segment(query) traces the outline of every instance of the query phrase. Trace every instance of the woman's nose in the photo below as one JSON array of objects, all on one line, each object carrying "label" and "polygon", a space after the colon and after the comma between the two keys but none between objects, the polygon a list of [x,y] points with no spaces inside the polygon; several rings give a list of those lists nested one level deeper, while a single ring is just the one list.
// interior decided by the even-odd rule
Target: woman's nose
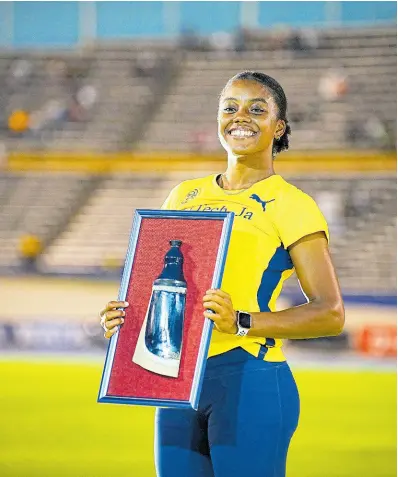
[{"label": "woman's nose", "polygon": [[251,122],[251,118],[246,113],[242,112],[243,113],[238,112],[234,118],[233,122],[234,121],[236,123],[242,122],[249,123]]}]

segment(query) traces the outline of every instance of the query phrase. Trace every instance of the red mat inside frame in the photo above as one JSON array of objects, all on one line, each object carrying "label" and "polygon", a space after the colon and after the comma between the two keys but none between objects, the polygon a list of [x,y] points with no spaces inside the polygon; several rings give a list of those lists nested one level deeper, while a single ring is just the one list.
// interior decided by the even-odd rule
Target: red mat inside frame
[{"label": "red mat inside frame", "polygon": [[[189,400],[204,322],[202,299],[206,292],[211,286],[223,225],[223,220],[192,220],[143,218],[126,298],[130,305],[126,310],[125,322],[120,332],[109,383],[107,395],[125,397],[184,400]],[[149,371],[132,362],[132,358],[151,295],[152,283],[162,271],[164,256],[169,249],[171,239],[182,240],[181,250],[184,256],[184,275],[187,282],[187,293],[184,326],[184,336],[179,375],[177,378],[163,376]]]}]

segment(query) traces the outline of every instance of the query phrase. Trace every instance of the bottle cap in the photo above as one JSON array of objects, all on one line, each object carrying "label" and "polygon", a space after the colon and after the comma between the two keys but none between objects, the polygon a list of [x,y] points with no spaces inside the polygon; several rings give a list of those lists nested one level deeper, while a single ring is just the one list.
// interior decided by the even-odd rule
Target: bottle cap
[{"label": "bottle cap", "polygon": [[175,246],[180,247],[182,243],[182,241],[180,240],[170,240],[170,244],[171,246]]}]

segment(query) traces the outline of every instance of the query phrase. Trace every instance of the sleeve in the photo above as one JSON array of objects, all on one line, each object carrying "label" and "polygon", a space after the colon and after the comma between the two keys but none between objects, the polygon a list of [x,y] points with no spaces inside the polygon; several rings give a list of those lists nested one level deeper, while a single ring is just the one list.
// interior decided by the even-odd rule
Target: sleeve
[{"label": "sleeve", "polygon": [[289,196],[282,201],[280,208],[278,212],[277,225],[278,230],[281,241],[285,249],[300,239],[310,234],[322,231],[324,231],[329,242],[329,232],[326,220],[313,198],[298,189],[294,194],[289,194]]},{"label": "sleeve", "polygon": [[165,200],[161,207],[161,209],[168,210],[177,210],[178,199],[180,195],[179,193],[181,184],[179,184],[172,189],[168,196]]}]

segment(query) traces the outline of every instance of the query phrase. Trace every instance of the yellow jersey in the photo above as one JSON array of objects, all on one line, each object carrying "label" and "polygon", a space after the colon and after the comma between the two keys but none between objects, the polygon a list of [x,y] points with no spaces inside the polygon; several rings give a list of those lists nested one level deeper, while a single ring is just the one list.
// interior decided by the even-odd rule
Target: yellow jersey
[{"label": "yellow jersey", "polygon": [[[163,209],[174,210],[233,212],[235,215],[221,288],[231,296],[234,309],[250,312],[274,312],[276,301],[282,289],[283,282],[295,271],[287,248],[304,236],[323,230],[329,239],[327,223],[314,200],[310,196],[286,181],[279,175],[273,175],[252,185],[250,188],[241,190],[226,190],[220,187],[217,182],[218,173],[203,178],[184,181],[173,189],[163,205]],[[262,348],[265,361],[277,362],[286,360],[281,349],[282,340],[278,339],[249,336],[241,337],[220,332],[213,328],[208,357],[219,354],[240,346],[256,357]]]}]

